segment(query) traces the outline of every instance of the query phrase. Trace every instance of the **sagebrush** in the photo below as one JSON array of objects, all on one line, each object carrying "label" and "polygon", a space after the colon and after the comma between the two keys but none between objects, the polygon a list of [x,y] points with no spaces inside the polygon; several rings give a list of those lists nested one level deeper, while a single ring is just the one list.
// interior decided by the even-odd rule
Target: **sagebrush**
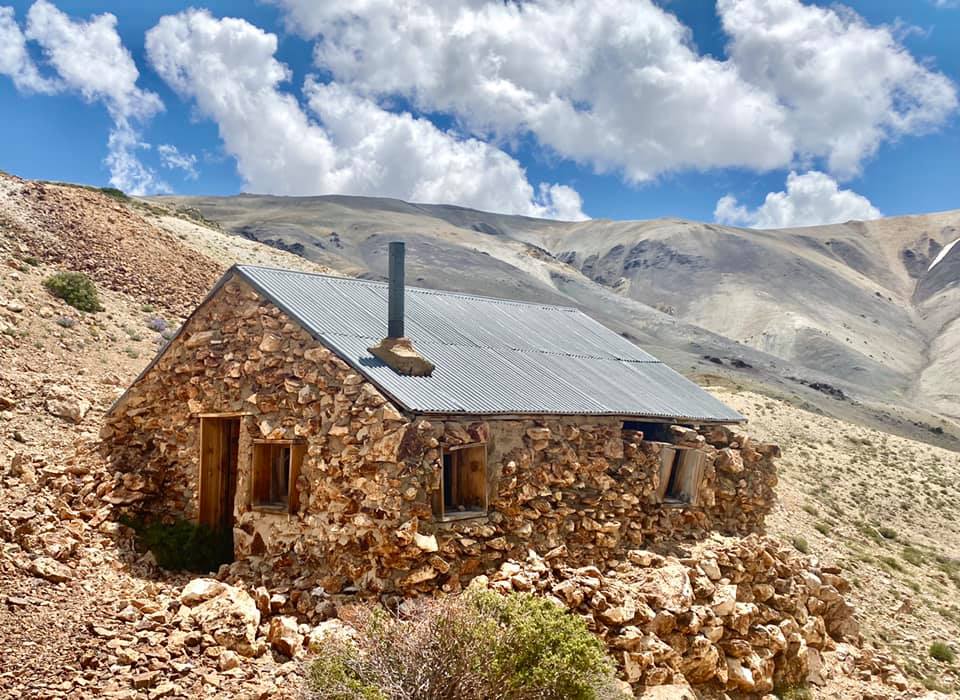
[{"label": "sagebrush", "polygon": [[91,279],[82,272],[61,272],[53,275],[44,280],[43,284],[53,295],[61,299],[71,306],[81,311],[94,312],[103,310],[96,287]]},{"label": "sagebrush", "polygon": [[614,668],[600,641],[589,632],[583,620],[548,600],[521,593],[504,594],[470,589],[457,597],[416,602],[400,616],[388,613],[381,608],[357,607],[341,615],[358,631],[356,643],[328,639],[308,668],[307,695],[314,700],[572,700],[606,700],[625,697],[617,689]]}]

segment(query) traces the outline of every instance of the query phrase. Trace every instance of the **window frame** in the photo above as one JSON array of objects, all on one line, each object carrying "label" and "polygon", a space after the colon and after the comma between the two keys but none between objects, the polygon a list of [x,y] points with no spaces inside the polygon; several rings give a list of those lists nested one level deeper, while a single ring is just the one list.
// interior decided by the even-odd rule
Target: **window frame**
[{"label": "window frame", "polygon": [[[277,514],[295,514],[299,512],[300,506],[297,484],[306,450],[306,443],[301,440],[280,440],[254,439],[250,455],[250,471],[249,504],[251,510],[259,512]],[[257,500],[257,494],[260,470],[266,466],[259,454],[265,448],[276,447],[289,447],[287,466],[287,498],[286,503],[278,502],[274,503]],[[272,472],[268,477],[272,480]]]},{"label": "window frame", "polygon": [[[472,519],[484,518],[489,515],[489,479],[488,442],[476,442],[467,444],[446,446],[441,447],[440,464],[440,480],[439,487],[434,494],[433,503],[434,520],[441,522],[447,522]],[[466,510],[447,510],[455,506],[447,504],[445,475],[446,469],[446,460],[448,456],[453,460],[456,456],[469,450],[477,450],[482,448],[482,486],[478,492],[483,506]],[[457,468],[461,468],[465,465],[461,464]]]},{"label": "window frame", "polygon": [[[665,444],[661,447],[659,481],[657,492],[657,502],[661,505],[669,507],[700,507],[700,493],[705,472],[706,454],[703,450],[693,447],[684,447],[671,444]],[[685,487],[692,489],[691,493]]]}]

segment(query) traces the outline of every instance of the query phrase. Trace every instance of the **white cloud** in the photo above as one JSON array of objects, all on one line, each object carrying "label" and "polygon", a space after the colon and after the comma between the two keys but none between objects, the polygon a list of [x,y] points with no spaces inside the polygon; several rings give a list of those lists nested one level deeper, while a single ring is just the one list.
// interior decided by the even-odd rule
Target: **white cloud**
[{"label": "white cloud", "polygon": [[776,97],[786,110],[788,127],[795,138],[797,153],[802,157],[825,157],[830,172],[843,178],[857,174],[864,159],[873,155],[883,141],[909,134],[922,133],[943,123],[957,107],[956,88],[947,77],[918,62],[899,42],[892,27],[872,27],[853,12],[841,6],[829,8],[801,4],[798,0],[718,0],[717,7],[725,32],[730,36],[729,53],[745,78]]},{"label": "white cloud", "polygon": [[192,154],[180,152],[176,146],[169,144],[162,144],[157,146],[157,151],[160,157],[162,166],[168,169],[178,169],[183,171],[184,175],[187,179],[196,180],[199,175],[197,168],[197,157]]},{"label": "white cloud", "polygon": [[804,6],[797,0],[718,0],[718,10],[730,39],[730,60],[719,61],[697,53],[687,27],[648,0],[533,0],[523,3],[486,0],[326,0],[272,0],[286,10],[290,27],[316,40],[315,61],[338,81],[373,97],[404,96],[422,111],[449,113],[477,136],[510,139],[529,134],[558,154],[603,171],[621,171],[628,181],[639,182],[668,171],[739,166],[762,171],[822,157],[834,174],[850,177],[883,141],[941,125],[956,105],[956,91],[948,78],[917,62],[887,27],[870,27],[849,10]]},{"label": "white cloud", "polygon": [[490,210],[548,217],[583,218],[578,194],[568,187],[550,184],[535,191],[519,163],[503,151],[476,139],[465,139],[437,128],[429,120],[389,111],[341,85],[321,83],[309,77],[303,90],[312,118],[292,94],[281,91],[278,85],[290,79],[290,70],[275,58],[277,38],[241,19],[217,19],[203,10],[191,10],[163,18],[147,34],[147,55],[160,76],[184,98],[194,100],[199,111],[216,122],[226,150],[234,157],[249,190],[285,194],[348,193],[381,195],[426,202],[447,202]]},{"label": "white cloud", "polygon": [[817,171],[810,171],[800,175],[793,171],[787,176],[786,191],[768,193],[763,203],[754,210],[740,204],[734,196],[727,195],[718,200],[713,217],[720,223],[766,229],[838,223],[853,220],[866,220],[879,218],[882,214],[867,198],[849,189],[840,189],[836,181],[827,174]]},{"label": "white cloud", "polygon": [[53,93],[60,89],[56,81],[42,76],[37,66],[29,54],[25,37],[16,21],[13,7],[0,7],[0,74],[9,76],[18,90],[27,93]]},{"label": "white cloud", "polygon": [[631,183],[645,181],[667,170],[737,166],[764,169],[787,165],[792,155],[793,141],[784,128],[782,110],[772,97],[741,79],[734,65],[696,54],[686,26],[648,0],[544,0],[526,3],[469,1],[436,3],[425,0],[332,0],[318,4],[309,0],[274,0],[287,9],[292,26],[308,36],[318,37],[315,55],[317,65],[332,72],[336,81],[373,96],[403,95],[422,111],[450,113],[477,137],[511,139],[531,132],[547,149],[603,172],[620,170]]},{"label": "white cloud", "polygon": [[[86,21],[72,19],[47,0],[37,0],[28,11],[26,31],[22,31],[15,21],[12,9],[0,7],[0,73],[9,75],[19,91],[44,93],[77,92],[85,101],[103,103],[114,123],[108,141],[108,155],[104,160],[110,171],[110,184],[133,194],[169,191],[169,187],[138,159],[136,151],[150,147],[141,141],[137,124],[146,121],[164,108],[157,94],[136,87],[139,73],[129,52],[123,45],[116,28],[116,17],[108,13],[97,15]],[[45,61],[57,74],[56,79],[43,77],[26,49],[28,39],[40,46]]]}]

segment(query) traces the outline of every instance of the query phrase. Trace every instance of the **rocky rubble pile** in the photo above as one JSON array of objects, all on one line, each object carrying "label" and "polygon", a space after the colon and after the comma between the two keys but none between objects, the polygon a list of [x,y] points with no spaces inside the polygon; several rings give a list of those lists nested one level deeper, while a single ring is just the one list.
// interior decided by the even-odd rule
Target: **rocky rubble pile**
[{"label": "rocky rubble pile", "polygon": [[85,272],[102,285],[174,311],[183,312],[193,307],[213,284],[223,269],[219,264],[190,248],[171,234],[145,221],[130,205],[90,188],[31,181],[0,173],[0,220],[15,228],[17,239],[31,254],[69,270]]},{"label": "rocky rubble pile", "polygon": [[0,648],[4,653],[0,671],[0,697],[55,698],[142,698],[218,696],[258,698],[296,697],[300,683],[298,663],[290,659],[303,653],[311,631],[287,615],[268,620],[260,611],[279,612],[278,597],[262,594],[256,600],[243,589],[203,578],[188,585],[182,575],[159,572],[150,555],[139,555],[132,547],[130,530],[110,519],[110,506],[100,503],[96,495],[101,481],[79,458],[64,457],[62,464],[20,452],[6,453],[0,448],[0,506],[6,516],[0,520]]},{"label": "rocky rubble pile", "polygon": [[895,685],[906,687],[906,682],[895,667],[880,655],[857,651],[858,629],[851,606],[843,599],[850,587],[837,568],[819,565],[813,558],[803,557],[767,537],[751,536],[741,539],[713,539],[681,558],[633,549],[624,564],[605,573],[594,567],[571,568],[560,564],[564,558],[555,552],[543,557],[531,553],[526,562],[507,562],[485,582],[493,589],[504,591],[527,591],[550,597],[586,618],[590,628],[604,640],[619,664],[624,678],[635,687],[686,684],[729,692],[763,694],[772,692],[775,686],[826,682],[824,654],[839,651],[869,678],[875,673]]}]

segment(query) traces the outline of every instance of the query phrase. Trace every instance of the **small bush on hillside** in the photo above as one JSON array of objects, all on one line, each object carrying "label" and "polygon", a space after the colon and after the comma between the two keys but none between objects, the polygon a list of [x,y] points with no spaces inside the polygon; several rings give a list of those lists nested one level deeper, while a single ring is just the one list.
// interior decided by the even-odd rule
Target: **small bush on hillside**
[{"label": "small bush on hillside", "polygon": [[894,529],[884,526],[878,527],[878,531],[883,538],[890,540],[897,540],[897,533]]},{"label": "small bush on hillside", "polygon": [[104,194],[119,201],[124,202],[130,201],[130,197],[120,189],[112,187],[102,187],[98,190]]},{"label": "small bush on hillside", "polygon": [[152,552],[159,566],[172,570],[185,570],[202,573],[216,570],[220,564],[231,561],[233,557],[231,533],[220,533],[186,520],[178,520],[170,524],[153,521],[127,520],[123,522],[136,531],[140,543]]},{"label": "small bush on hillside", "polygon": [[599,640],[588,631],[582,619],[547,600],[527,594],[506,595],[470,589],[460,596],[419,602],[405,617],[394,617],[381,609],[357,608],[344,616],[358,630],[357,646],[331,640],[322,647],[308,669],[307,688],[310,698],[341,700],[539,700],[604,700],[621,697],[616,687],[613,667]]},{"label": "small bush on hillside", "polygon": [[791,540],[791,542],[795,549],[796,549],[803,554],[809,554],[809,545],[805,538],[801,536],[794,536]]},{"label": "small bush on hillside", "polygon": [[168,329],[168,325],[164,318],[158,317],[153,317],[147,320],[147,327],[152,330],[158,332],[162,332]]},{"label": "small bush on hillside", "polygon": [[881,556],[877,559],[888,568],[893,571],[902,573],[905,571],[903,567],[899,562],[899,561],[889,556]]},{"label": "small bush on hillside", "polygon": [[924,553],[915,547],[908,545],[903,548],[902,554],[902,558],[909,563],[915,566],[921,566],[926,560]]},{"label": "small bush on hillside", "polygon": [[63,300],[69,305],[81,311],[94,312],[103,310],[95,285],[89,277],[83,273],[77,272],[61,272],[48,277],[43,284],[53,295]]},{"label": "small bush on hillside", "polygon": [[944,642],[933,642],[929,649],[929,653],[932,658],[938,661],[952,664],[956,658],[955,652]]}]

